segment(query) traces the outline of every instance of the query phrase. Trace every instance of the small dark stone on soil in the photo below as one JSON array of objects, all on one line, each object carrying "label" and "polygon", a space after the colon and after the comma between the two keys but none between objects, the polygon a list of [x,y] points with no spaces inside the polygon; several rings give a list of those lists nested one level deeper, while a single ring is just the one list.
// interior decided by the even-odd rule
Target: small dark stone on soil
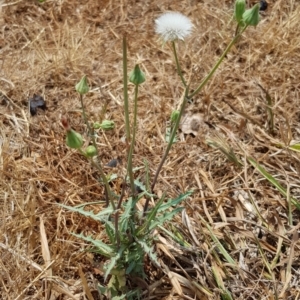
[{"label": "small dark stone on soil", "polygon": [[34,97],[29,99],[30,112],[32,116],[36,115],[37,111],[38,108],[44,110],[46,109],[46,104],[44,98],[41,96],[35,94],[32,96]]},{"label": "small dark stone on soil", "polygon": [[119,160],[117,159],[113,159],[107,163],[106,166],[112,168],[118,167],[117,166],[119,162]]},{"label": "small dark stone on soil", "polygon": [[261,0],[260,3],[260,10],[263,11],[267,9],[268,5],[268,4],[265,0]]}]

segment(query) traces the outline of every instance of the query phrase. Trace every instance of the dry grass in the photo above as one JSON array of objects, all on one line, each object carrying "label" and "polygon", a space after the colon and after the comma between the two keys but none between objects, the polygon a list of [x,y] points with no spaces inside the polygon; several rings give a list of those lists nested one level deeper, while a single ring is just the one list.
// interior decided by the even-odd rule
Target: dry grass
[{"label": "dry grass", "polygon": [[[74,128],[83,133],[84,129],[74,84],[86,73],[94,90],[86,97],[91,118],[96,121],[103,117],[103,107],[107,104],[104,117],[115,120],[116,128],[113,133],[104,133],[99,142],[99,147],[104,164],[116,157],[125,158],[123,109],[121,44],[123,35],[127,33],[129,46],[129,69],[138,61],[148,77],[141,89],[139,104],[139,125],[134,159],[136,167],[142,165],[144,159],[148,160],[153,175],[165,147],[164,138],[166,123],[172,110],[178,106],[182,91],[171,53],[167,47],[162,47],[153,30],[154,18],[167,10],[180,11],[191,18],[195,26],[193,34],[185,44],[180,44],[180,54],[186,76],[194,75],[194,81],[200,80],[209,70],[232,37],[234,26],[230,21],[233,10],[233,1],[155,0],[151,1],[73,0],[47,0],[43,5],[34,0],[14,1],[2,1],[0,15],[0,79],[1,85],[0,172],[0,299],[98,299],[95,292],[98,280],[102,283],[101,262],[83,251],[86,245],[72,236],[71,232],[80,232],[104,239],[101,224],[62,210],[55,203],[74,205],[86,202],[104,200],[103,189],[97,182],[97,174],[81,156],[65,147],[64,134],[59,121],[62,114],[68,114]],[[181,141],[175,144],[161,174],[156,189],[157,193],[167,190],[169,198],[191,189],[195,191],[186,204],[185,214],[173,221],[173,226],[190,246],[186,248],[172,242],[162,234],[156,246],[163,267],[160,271],[146,262],[151,299],[219,299],[223,289],[230,291],[233,299],[300,299],[300,273],[299,212],[293,206],[289,216],[289,194],[300,201],[300,154],[286,147],[293,141],[300,141],[299,121],[300,35],[299,23],[300,7],[296,0],[269,0],[269,7],[257,28],[250,28],[228,56],[217,73],[202,92],[188,108],[190,114],[198,113],[206,123],[200,126],[197,136],[181,135]],[[231,163],[222,152],[207,146],[205,139],[222,136],[243,164],[240,168]],[[283,197],[246,159],[247,155],[253,157],[288,191],[288,197]],[[28,100],[35,93],[45,96],[48,109],[31,118],[28,109]],[[265,96],[257,83],[267,90],[273,100],[274,134],[269,132],[268,111]],[[234,263],[229,263],[221,250],[223,246]],[[114,189],[120,188],[116,180]]]}]

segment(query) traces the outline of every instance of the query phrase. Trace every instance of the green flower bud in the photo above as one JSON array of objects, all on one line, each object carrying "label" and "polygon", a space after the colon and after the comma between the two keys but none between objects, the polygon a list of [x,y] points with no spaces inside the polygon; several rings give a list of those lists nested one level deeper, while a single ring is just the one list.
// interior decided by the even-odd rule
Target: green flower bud
[{"label": "green flower bud", "polygon": [[102,125],[98,122],[95,122],[93,125],[94,130],[95,129],[99,129],[101,126]]},{"label": "green flower bud", "polygon": [[177,122],[176,121],[179,116],[180,112],[177,110],[173,110],[171,114],[171,118],[170,116],[171,122],[175,123],[173,122]]},{"label": "green flower bud", "polygon": [[236,0],[235,5],[234,12],[234,16],[237,22],[240,23],[243,21],[243,15],[246,9],[246,4],[245,0]]},{"label": "green flower bud", "polygon": [[243,15],[243,22],[247,25],[252,26],[256,26],[259,22],[260,18],[259,17],[259,11],[260,5],[258,2],[257,4],[252,7],[252,8],[245,11]]},{"label": "green flower bud", "polygon": [[81,135],[72,129],[68,129],[70,130],[67,130],[67,134],[66,141],[67,146],[74,149],[78,149],[82,147],[83,143],[83,139]]},{"label": "green flower bud", "polygon": [[104,130],[110,130],[114,129],[115,126],[114,121],[106,120],[105,120],[100,124],[100,128]]},{"label": "green flower bud", "polygon": [[97,153],[97,152],[96,148],[92,145],[91,145],[87,147],[85,151],[86,156],[88,157],[92,157],[96,155]]},{"label": "green flower bud", "polygon": [[145,82],[145,75],[140,69],[138,64],[136,64],[134,70],[130,73],[129,80],[132,83],[136,85],[143,84],[141,83]]},{"label": "green flower bud", "polygon": [[80,81],[80,82],[77,83],[75,87],[76,91],[80,94],[83,95],[87,93],[88,93],[89,89],[88,83],[87,82],[87,78],[85,74]]}]

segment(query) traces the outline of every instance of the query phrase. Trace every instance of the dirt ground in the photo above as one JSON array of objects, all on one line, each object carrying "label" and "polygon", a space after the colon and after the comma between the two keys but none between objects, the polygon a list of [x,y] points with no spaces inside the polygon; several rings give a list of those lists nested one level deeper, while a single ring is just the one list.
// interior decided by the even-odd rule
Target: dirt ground
[{"label": "dirt ground", "polygon": [[[65,133],[60,122],[61,116],[67,116],[73,128],[82,133],[86,130],[81,116],[80,103],[74,87],[83,75],[87,75],[91,89],[84,100],[91,120],[111,119],[117,124],[113,131],[101,132],[98,147],[104,164],[117,157],[122,162],[117,170],[106,170],[121,176],[113,182],[114,191],[119,192],[126,161],[122,74],[122,39],[125,34],[128,40],[128,66],[130,71],[137,62],[146,74],[146,82],[140,87],[137,140],[134,156],[134,166],[143,166],[146,158],[153,176],[166,146],[165,135],[171,112],[179,106],[183,90],[170,48],[161,42],[154,29],[154,20],[165,11],[178,11],[189,17],[195,26],[191,36],[179,44],[179,55],[185,78],[192,78],[192,89],[208,73],[234,35],[235,25],[232,20],[234,1],[158,0],[131,1],[95,0],[47,0],[43,3],[33,0],[1,0],[0,5],[0,292],[0,300],[39,299],[102,299],[97,292],[98,283],[104,284],[101,266],[104,259],[85,251],[89,246],[73,236],[72,231],[105,240],[102,224],[67,211],[56,205],[61,203],[73,206],[88,202],[102,201],[103,205],[94,205],[91,209],[100,211],[104,204],[104,190],[97,180],[98,174],[81,155],[65,146]],[[227,56],[219,69],[203,90],[187,106],[185,119],[196,118],[197,125],[192,132],[183,126],[161,172],[156,188],[157,195],[166,190],[169,198],[193,189],[193,194],[185,203],[185,211],[166,226],[181,234],[186,244],[182,246],[160,232],[155,249],[163,267],[159,270],[145,258],[145,268],[151,299],[220,299],[226,289],[233,299],[300,299],[300,211],[291,201],[300,201],[300,99],[300,2],[295,0],[268,0],[268,9],[261,13],[261,21],[258,26],[249,28]],[[45,99],[47,108],[31,116],[28,104],[35,93]],[[226,148],[233,152],[241,163],[238,167],[226,155]],[[135,174],[142,182],[145,175],[142,168]],[[223,254],[222,247],[231,256],[233,264]],[[209,146],[207,140],[217,141],[218,147]],[[262,169],[250,163],[249,157],[258,162]],[[266,94],[270,96],[272,103],[268,105]],[[272,184],[273,177],[280,186]],[[134,92],[130,85],[130,98]],[[146,288],[144,298],[149,299]]]}]

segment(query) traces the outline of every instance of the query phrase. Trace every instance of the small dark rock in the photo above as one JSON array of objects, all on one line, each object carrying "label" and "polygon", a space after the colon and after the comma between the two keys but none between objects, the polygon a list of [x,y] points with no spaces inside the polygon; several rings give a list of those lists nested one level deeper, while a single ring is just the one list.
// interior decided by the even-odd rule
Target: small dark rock
[{"label": "small dark rock", "polygon": [[118,159],[113,159],[107,163],[106,166],[107,167],[113,168],[118,167],[116,166],[120,163]]},{"label": "small dark rock", "polygon": [[268,5],[268,4],[265,0],[261,0],[260,3],[260,11],[263,11],[267,9]]},{"label": "small dark rock", "polygon": [[46,109],[46,104],[44,98],[41,96],[35,94],[32,96],[34,97],[29,99],[30,112],[32,116],[36,115],[37,111],[38,108],[44,110]]}]

